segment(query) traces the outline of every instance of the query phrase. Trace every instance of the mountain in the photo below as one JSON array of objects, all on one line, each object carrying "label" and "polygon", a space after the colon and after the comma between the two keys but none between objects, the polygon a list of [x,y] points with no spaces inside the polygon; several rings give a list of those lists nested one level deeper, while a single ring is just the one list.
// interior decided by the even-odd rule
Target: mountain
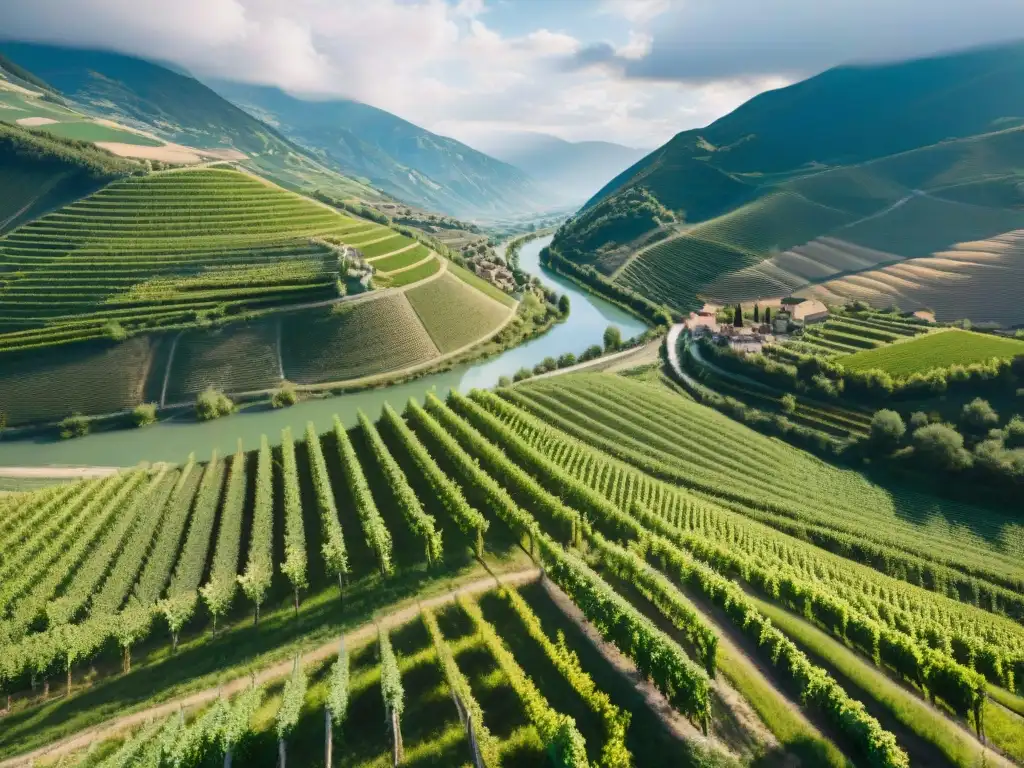
[{"label": "mountain", "polygon": [[1021,187],[1024,172],[1024,42],[903,62],[838,67],[783,89],[763,93],[707,127],[682,132],[609,182],[556,235],[552,251],[577,263],[590,264],[620,284],[683,311],[705,300],[736,301],[783,294],[818,281],[904,259],[925,257],[963,242],[988,238],[1024,226]]},{"label": "mountain", "polygon": [[3,40],[0,44],[0,54],[15,68],[19,78],[54,89],[78,108],[96,117],[108,119],[155,134],[168,141],[204,150],[234,150],[248,157],[247,164],[289,186],[296,188],[327,188],[339,195],[378,199],[381,195],[364,184],[342,177],[326,168],[269,126],[254,118],[187,74],[138,58],[111,52]]},{"label": "mountain", "polygon": [[286,136],[315,152],[324,162],[333,164],[347,174],[362,177],[385,192],[408,203],[462,217],[500,215],[543,208],[549,201],[537,185],[520,170],[450,138],[440,136],[373,106],[350,100],[313,100],[296,97],[276,88],[221,82],[213,85],[226,98],[282,132]]},{"label": "mountain", "polygon": [[593,194],[593,190],[601,187],[646,155],[648,151],[601,141],[570,142],[548,134],[529,132],[502,132],[489,135],[475,143],[482,151],[520,169],[546,186],[561,197],[573,202],[584,201]]}]

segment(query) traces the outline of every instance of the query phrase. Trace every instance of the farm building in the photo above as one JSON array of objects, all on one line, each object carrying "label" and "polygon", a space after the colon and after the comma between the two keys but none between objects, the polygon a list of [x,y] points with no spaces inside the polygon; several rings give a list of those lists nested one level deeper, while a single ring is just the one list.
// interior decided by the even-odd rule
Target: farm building
[{"label": "farm building", "polygon": [[719,332],[719,325],[714,312],[706,311],[700,311],[698,312],[691,312],[689,316],[685,321],[685,325],[696,338],[707,333],[715,334]]},{"label": "farm building", "polygon": [[792,322],[797,325],[821,322],[828,318],[829,312],[826,306],[819,300],[794,297],[788,297],[781,300],[781,310],[789,314]]}]

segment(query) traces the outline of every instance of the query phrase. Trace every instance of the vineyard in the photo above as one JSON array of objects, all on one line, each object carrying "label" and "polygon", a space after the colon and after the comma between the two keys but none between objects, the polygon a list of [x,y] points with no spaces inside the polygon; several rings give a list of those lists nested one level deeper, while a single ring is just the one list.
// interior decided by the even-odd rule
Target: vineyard
[{"label": "vineyard", "polygon": [[497,302],[452,275],[444,275],[438,279],[412,288],[405,294],[433,342],[442,353],[452,352],[471,343],[476,339],[493,333],[511,314],[509,308]]},{"label": "vineyard", "polygon": [[844,357],[841,362],[843,366],[852,370],[864,370],[877,369],[886,371],[895,376],[909,376],[915,373],[924,373],[937,368],[948,368],[954,365],[966,366],[975,363],[983,363],[995,358],[1008,359],[1024,354],[1024,341],[956,329],[948,329],[941,332],[937,332],[902,341],[896,344],[874,348]]},{"label": "vineyard", "polygon": [[928,324],[892,314],[863,311],[836,313],[824,322],[807,326],[799,338],[783,343],[782,348],[822,356],[855,355],[864,351],[877,349],[927,333],[931,330]]},{"label": "vineyard", "polygon": [[7,234],[0,242],[0,301],[0,351],[26,350],[161,328],[190,325],[246,312],[336,297],[337,259],[331,249],[311,239],[326,234],[342,240],[355,239],[374,226],[346,216],[239,172],[221,168],[157,174],[117,181],[94,194]]},{"label": "vineyard", "polygon": [[[206,691],[183,710],[172,704],[111,739],[64,755],[62,765],[115,766],[284,765],[369,765],[610,766],[785,764],[807,766],[1011,765],[1024,759],[1019,737],[1024,724],[1024,525],[1000,513],[872,483],[746,428],[659,385],[605,374],[582,374],[416,403],[319,434],[312,423],[301,437],[286,430],[278,447],[176,466],[158,465],[0,499],[0,684],[10,696],[0,757],[10,757],[116,716],[189,691]],[[431,598],[401,603],[435,582]]]}]

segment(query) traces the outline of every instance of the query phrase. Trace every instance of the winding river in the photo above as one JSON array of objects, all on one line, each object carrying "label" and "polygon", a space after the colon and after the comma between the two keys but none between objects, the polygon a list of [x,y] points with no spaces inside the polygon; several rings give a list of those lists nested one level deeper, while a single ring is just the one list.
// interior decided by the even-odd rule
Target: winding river
[{"label": "winding river", "polygon": [[601,343],[604,330],[610,323],[620,327],[624,339],[645,331],[646,326],[635,317],[540,266],[539,253],[551,240],[550,235],[525,244],[520,251],[520,268],[539,277],[543,284],[570,297],[571,310],[568,319],[538,338],[482,362],[457,367],[450,371],[426,376],[400,385],[303,402],[282,411],[258,405],[221,420],[197,424],[190,416],[174,417],[144,429],[111,431],[68,441],[46,438],[0,441],[0,466],[76,466],[80,465],[131,466],[140,460],[182,462],[194,450],[198,459],[206,459],[214,447],[223,455],[233,452],[239,438],[247,450],[256,448],[263,433],[276,443],[283,428],[290,426],[297,437],[302,434],[308,421],[313,421],[320,432],[328,429],[335,414],[346,424],[355,424],[358,409],[375,417],[386,400],[399,410],[410,397],[421,398],[430,390],[444,397],[452,387],[461,390],[494,386],[502,375],[510,376],[523,367],[532,367],[548,356],[556,357],[567,352],[580,353],[588,346]]}]

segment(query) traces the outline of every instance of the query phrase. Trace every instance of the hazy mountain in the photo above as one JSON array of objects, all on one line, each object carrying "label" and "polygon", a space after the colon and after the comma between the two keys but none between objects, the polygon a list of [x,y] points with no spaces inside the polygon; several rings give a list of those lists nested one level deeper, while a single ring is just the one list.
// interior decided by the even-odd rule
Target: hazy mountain
[{"label": "hazy mountain", "polygon": [[379,199],[380,193],[324,167],[273,128],[259,121],[183,71],[173,71],[165,66],[118,53],[19,42],[1,41],[0,51],[24,78],[54,88],[84,112],[147,130],[167,140],[202,149],[237,149],[252,159],[250,165],[281,182],[299,188],[319,187],[336,194]]},{"label": "hazy mountain", "polygon": [[542,209],[550,202],[535,182],[520,170],[450,138],[439,136],[383,110],[352,100],[315,100],[296,97],[276,88],[218,82],[213,85],[220,93],[253,115],[276,127],[286,136],[314,151],[326,162],[332,162],[346,173],[362,177],[389,194],[413,204],[462,217],[502,214]]},{"label": "hazy mountain", "polygon": [[564,198],[578,203],[588,199],[598,189],[646,155],[649,151],[601,141],[570,142],[548,134],[532,132],[495,132],[475,142],[476,146],[488,154],[519,168]]},{"label": "hazy mountain", "polygon": [[[998,227],[1017,221],[1015,215],[987,215],[981,208],[1015,211],[1013,192],[1024,178],[1024,42],[903,62],[838,67],[788,87],[763,93],[705,128],[682,132],[605,185],[556,235],[554,250],[576,262],[591,263],[620,283],[681,308],[715,296],[707,289],[732,271],[755,269],[764,259],[824,236],[849,238],[866,227],[848,228],[865,216],[874,231],[861,242],[892,259],[921,255],[924,242],[931,248],[998,234]],[[792,289],[796,282],[773,266],[770,276],[749,292],[755,297]],[[957,201],[956,211],[932,202],[939,198]],[[745,296],[733,280],[726,296]]]}]

